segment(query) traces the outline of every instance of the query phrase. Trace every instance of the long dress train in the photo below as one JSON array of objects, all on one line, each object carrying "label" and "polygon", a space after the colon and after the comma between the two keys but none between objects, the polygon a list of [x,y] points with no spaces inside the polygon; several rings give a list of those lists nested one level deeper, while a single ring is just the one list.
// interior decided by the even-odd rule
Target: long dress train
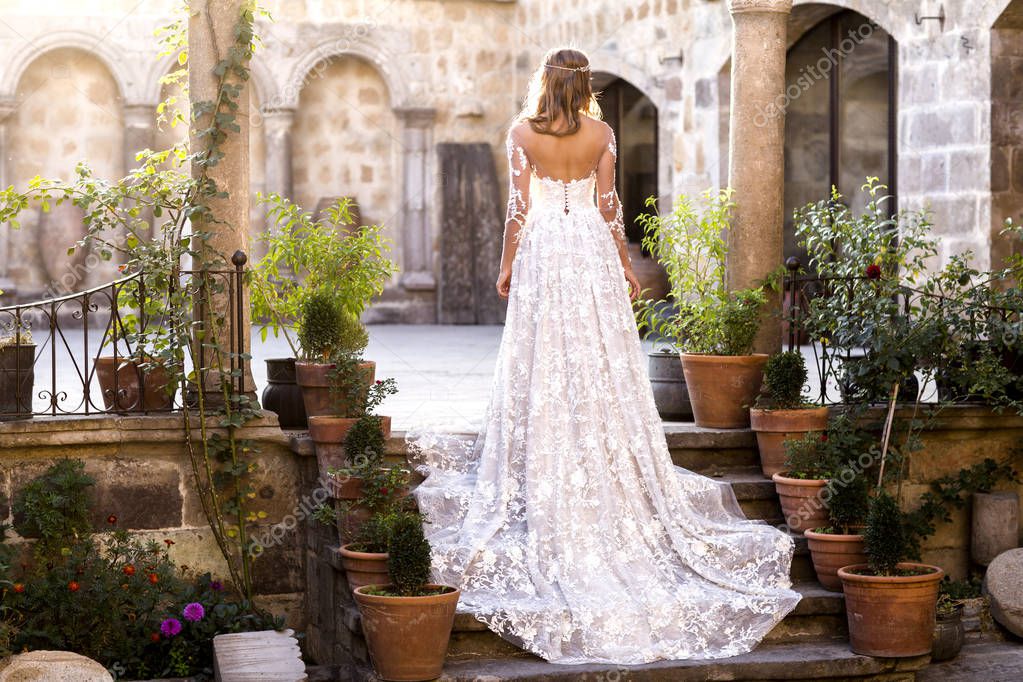
[{"label": "long dress train", "polygon": [[471,613],[504,638],[552,662],[637,664],[660,659],[721,658],[750,651],[799,602],[788,578],[794,543],[787,535],[767,525],[745,519],[729,486],[673,465],[655,404],[614,239],[622,238],[620,216],[610,225],[600,213],[600,201],[618,207],[614,188],[614,136],[591,175],[568,183],[540,176],[513,135],[508,137],[511,180],[509,219],[522,221],[506,319],[489,404],[479,435],[473,439],[431,430],[410,430],[408,439],[412,460],[426,477],[413,493],[425,518],[436,580],[462,589],[459,610]]}]

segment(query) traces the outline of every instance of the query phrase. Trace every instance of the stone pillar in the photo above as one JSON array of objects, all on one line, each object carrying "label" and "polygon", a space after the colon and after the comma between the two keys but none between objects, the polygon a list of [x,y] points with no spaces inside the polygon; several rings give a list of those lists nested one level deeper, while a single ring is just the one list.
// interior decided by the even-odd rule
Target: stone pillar
[{"label": "stone pillar", "polygon": [[[123,153],[124,164],[123,173],[126,174],[138,166],[136,156],[138,152],[148,149],[152,150],[155,145],[155,132],[156,106],[149,104],[125,104],[123,111],[124,130]],[[151,210],[144,210],[141,215],[142,219],[152,227],[153,219]]]},{"label": "stone pillar", "polygon": [[[784,191],[784,111],[777,106],[784,94],[787,39],[787,23],[793,0],[728,0],[733,20],[729,162],[729,184],[734,190],[735,207],[729,238],[727,269],[727,286],[732,290],[751,287],[781,265],[783,257]],[[780,305],[780,296],[771,296],[756,343],[756,352],[774,353],[781,349],[781,331],[774,314]]]},{"label": "stone pillar", "polygon": [[433,259],[432,238],[426,200],[432,190],[429,180],[428,167],[428,156],[431,144],[432,128],[436,112],[433,108],[407,107],[394,110],[402,124],[401,141],[403,152],[402,167],[402,252],[403,256],[401,284],[407,290],[435,290],[436,284],[432,265]]},{"label": "stone pillar", "polygon": [[276,193],[288,199],[293,199],[292,129],[294,122],[295,110],[290,108],[281,108],[264,111],[262,115],[266,141],[265,184],[267,194]]},{"label": "stone pillar", "polygon": [[[205,244],[207,262],[213,270],[233,270],[232,255],[239,251],[247,254],[250,218],[249,167],[249,102],[248,83],[231,76],[227,82],[241,88],[236,100],[235,121],[240,130],[229,133],[218,149],[223,155],[216,164],[208,168],[208,177],[215,182],[219,191],[226,192],[228,196],[209,202],[217,222],[193,221],[193,231],[207,231],[212,234]],[[197,0],[191,3],[188,30],[189,76],[190,101],[217,102],[220,80],[213,70],[233,47],[236,27],[246,0]],[[240,303],[242,352],[249,353],[251,345],[249,304],[246,290]],[[190,138],[192,152],[207,147],[208,139],[195,134],[210,125],[210,113],[191,123]],[[218,295],[212,304],[230,321],[228,328],[232,341],[239,336],[234,317],[228,307],[227,295]],[[245,392],[255,393],[249,363],[245,363]],[[196,177],[202,170],[194,162],[191,173]]]},{"label": "stone pillar", "polygon": [[[17,102],[10,100],[2,100],[0,104],[0,187],[5,188],[12,183],[9,173],[9,157],[10,127],[14,122],[14,113],[17,107]],[[16,294],[15,283],[9,278],[10,240],[10,226],[6,224],[0,224],[0,293],[0,300],[13,298]]]}]

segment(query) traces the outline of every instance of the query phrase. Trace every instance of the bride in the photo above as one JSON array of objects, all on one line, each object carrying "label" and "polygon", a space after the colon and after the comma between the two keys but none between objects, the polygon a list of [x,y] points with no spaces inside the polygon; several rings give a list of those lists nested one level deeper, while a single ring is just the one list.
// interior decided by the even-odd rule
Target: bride
[{"label": "bride", "polygon": [[616,142],[611,129],[602,122],[591,88],[588,59],[576,49],[551,50],[533,77],[527,104],[507,138],[510,186],[503,257],[497,287],[509,304],[488,410],[479,435],[471,442],[440,432],[411,432],[408,437],[413,460],[426,477],[415,493],[433,550],[434,578],[462,589],[459,610],[471,613],[505,639],[554,663],[637,664],[656,660],[729,657],[751,650],[800,600],[789,579],[793,540],[773,527],[745,520],[730,487],[673,465],[652,395],[630,301],[640,291],[627,254],[621,206],[615,189]]}]

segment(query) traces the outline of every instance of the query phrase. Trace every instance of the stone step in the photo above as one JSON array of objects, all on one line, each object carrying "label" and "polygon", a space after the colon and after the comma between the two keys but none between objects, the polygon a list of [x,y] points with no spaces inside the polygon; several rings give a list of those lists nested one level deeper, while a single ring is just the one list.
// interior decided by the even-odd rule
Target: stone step
[{"label": "stone step", "polygon": [[[794,586],[804,597],[794,610],[768,634],[763,644],[788,644],[802,642],[814,642],[832,639],[845,639],[847,631],[843,597],[841,593],[828,592],[816,584],[803,583]],[[460,613],[456,615],[448,648],[448,657],[451,662],[469,659],[495,659],[502,658],[527,659],[533,656],[501,638],[470,614]],[[355,605],[350,603],[343,606],[345,623],[352,632],[361,634],[361,617]]]},{"label": "stone step", "polygon": [[[819,641],[810,643],[786,644],[763,644],[750,653],[724,659],[710,660],[664,661],[634,666],[603,664],[566,665],[551,664],[534,656],[467,660],[447,660],[440,682],[539,682],[593,680],[640,682],[671,682],[735,680],[750,682],[773,680],[875,680],[889,682],[911,682],[929,660],[928,656],[905,659],[880,659],[857,655],[850,651],[847,643],[839,641]],[[349,670],[339,671],[336,678],[361,682],[377,682],[377,678],[367,666],[358,665]]]},{"label": "stone step", "polygon": [[698,427],[693,423],[679,422],[663,422],[665,435],[672,458],[676,465],[701,474],[712,476],[738,470],[759,469],[760,464],[756,449],[755,433],[748,429],[713,429]]}]

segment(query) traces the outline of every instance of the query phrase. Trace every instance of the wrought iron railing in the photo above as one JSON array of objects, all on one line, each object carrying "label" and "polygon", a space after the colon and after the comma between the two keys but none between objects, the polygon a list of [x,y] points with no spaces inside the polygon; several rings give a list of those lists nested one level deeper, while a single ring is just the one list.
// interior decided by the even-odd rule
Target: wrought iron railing
[{"label": "wrought iron railing", "polygon": [[[870,285],[870,276],[824,277],[803,272],[799,259],[789,258],[786,262],[782,313],[784,342],[789,350],[801,350],[808,359],[813,373],[811,384],[816,390],[815,400],[823,404],[836,404],[848,401],[850,392],[843,366],[867,354],[867,349],[833,345],[828,338],[813,338],[807,331],[807,315],[813,300],[843,293],[851,300],[855,288]],[[991,340],[991,331],[996,325],[1000,330],[1000,343],[1016,344],[1021,335],[1011,329],[1023,327],[1023,309],[993,305],[979,304],[969,307],[951,297],[931,291],[899,285],[889,290],[896,308],[908,319],[925,299],[934,311],[946,306],[960,316],[968,331],[964,338],[974,342],[987,342]],[[916,381],[922,402],[935,402],[940,387],[935,385],[924,386],[922,379],[937,380],[948,368],[943,363],[962,361],[950,353],[934,362],[926,376],[921,371],[910,381]]]},{"label": "wrought iron railing", "polygon": [[[153,282],[146,272],[138,272],[101,286],[47,300],[0,307],[0,421],[43,416],[172,412],[179,409],[190,393],[186,376],[192,369],[188,354],[183,354],[183,366],[171,371],[148,353],[137,330],[157,328],[164,320],[160,312],[144,302],[155,292]],[[237,252],[232,259],[233,269],[184,271],[166,287],[193,287],[198,294],[193,314],[196,320],[208,319],[210,313],[205,302],[216,299],[216,309],[225,311],[232,331],[223,354],[240,388],[245,373],[244,338],[245,253]],[[210,361],[208,343],[197,343],[193,356],[203,372]]]}]

